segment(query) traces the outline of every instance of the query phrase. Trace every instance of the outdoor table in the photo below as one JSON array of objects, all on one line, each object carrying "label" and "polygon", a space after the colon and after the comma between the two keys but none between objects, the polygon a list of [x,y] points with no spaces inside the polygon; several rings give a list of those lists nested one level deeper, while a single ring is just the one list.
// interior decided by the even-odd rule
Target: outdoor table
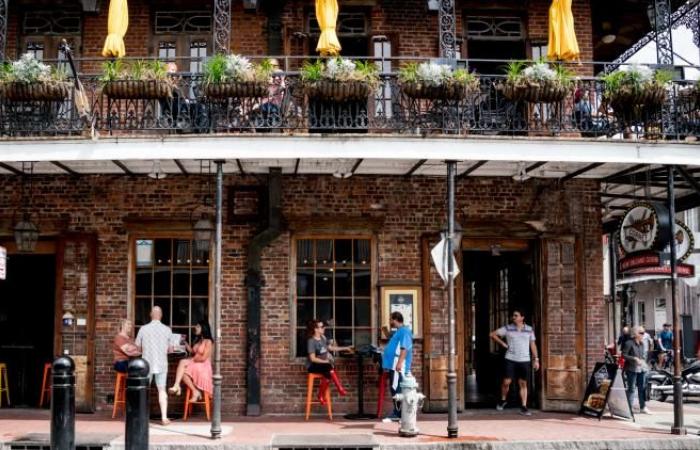
[{"label": "outdoor table", "polygon": [[[349,420],[372,420],[377,418],[377,414],[369,414],[364,412],[364,358],[375,358],[381,354],[376,347],[370,345],[366,345],[355,351],[354,355],[358,366],[357,396],[358,400],[358,412],[356,413],[347,414],[343,417]],[[349,358],[352,355],[348,355]]]}]

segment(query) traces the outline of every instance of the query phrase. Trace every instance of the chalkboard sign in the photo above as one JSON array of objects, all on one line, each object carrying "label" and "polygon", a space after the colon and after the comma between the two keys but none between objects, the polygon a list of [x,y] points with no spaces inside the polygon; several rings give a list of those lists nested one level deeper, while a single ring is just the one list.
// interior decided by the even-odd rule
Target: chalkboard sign
[{"label": "chalkboard sign", "polygon": [[633,419],[632,412],[626,396],[624,383],[621,376],[621,372],[616,364],[597,363],[591,375],[581,406],[579,413],[585,415],[601,418],[607,406],[612,416]]}]

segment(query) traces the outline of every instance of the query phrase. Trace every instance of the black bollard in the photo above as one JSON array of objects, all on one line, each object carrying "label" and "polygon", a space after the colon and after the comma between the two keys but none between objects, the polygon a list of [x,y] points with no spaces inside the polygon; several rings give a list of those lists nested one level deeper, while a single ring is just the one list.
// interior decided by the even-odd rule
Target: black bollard
[{"label": "black bollard", "polygon": [[148,362],[141,358],[137,358],[129,361],[127,372],[126,409],[125,450],[147,450],[149,445],[149,367]]},{"label": "black bollard", "polygon": [[51,424],[50,437],[52,450],[75,450],[75,366],[73,360],[67,356],[63,356],[54,360],[52,370],[51,405]]}]

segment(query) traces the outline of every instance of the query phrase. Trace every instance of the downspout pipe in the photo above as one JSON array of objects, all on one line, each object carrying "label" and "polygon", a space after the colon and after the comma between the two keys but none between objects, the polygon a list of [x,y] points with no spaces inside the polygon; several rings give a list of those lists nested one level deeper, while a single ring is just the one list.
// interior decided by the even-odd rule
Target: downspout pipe
[{"label": "downspout pipe", "polygon": [[261,335],[261,290],[264,283],[261,265],[262,253],[267,246],[281,235],[281,177],[282,173],[280,168],[271,168],[268,181],[268,196],[267,227],[253,238],[248,249],[247,270],[245,281],[247,292],[247,369],[246,373],[247,389],[246,416],[261,416],[261,386],[260,377]]}]

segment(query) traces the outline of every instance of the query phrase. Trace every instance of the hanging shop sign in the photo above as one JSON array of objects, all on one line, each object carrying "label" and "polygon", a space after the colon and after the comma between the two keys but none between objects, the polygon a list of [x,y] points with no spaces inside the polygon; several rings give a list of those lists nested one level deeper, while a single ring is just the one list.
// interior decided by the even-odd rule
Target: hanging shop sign
[{"label": "hanging shop sign", "polygon": [[[671,275],[669,235],[670,217],[665,206],[657,203],[641,202],[631,206],[624,215],[618,231],[620,248],[620,258],[618,262],[618,269],[621,274],[630,275]],[[696,268],[692,265],[682,263],[692,254],[695,245],[692,231],[681,220],[676,220],[674,230],[674,240],[677,262],[677,275],[681,277],[694,277]]]},{"label": "hanging shop sign", "polygon": [[5,247],[0,246],[0,280],[5,280],[6,278],[7,255],[7,251]]}]

